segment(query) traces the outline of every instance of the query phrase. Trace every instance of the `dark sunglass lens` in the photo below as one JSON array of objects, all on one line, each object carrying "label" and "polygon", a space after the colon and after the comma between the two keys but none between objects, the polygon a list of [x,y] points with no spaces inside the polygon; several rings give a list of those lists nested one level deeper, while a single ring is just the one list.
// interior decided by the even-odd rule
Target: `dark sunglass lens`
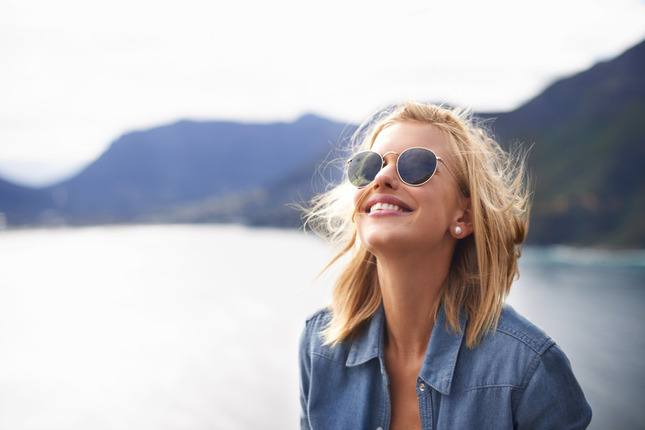
[{"label": "dark sunglass lens", "polygon": [[365,186],[371,182],[377,175],[382,165],[382,161],[379,155],[374,152],[365,151],[355,155],[348,164],[348,172],[347,170],[349,181],[355,186],[360,187]]},{"label": "dark sunglass lens", "polygon": [[398,168],[401,178],[407,183],[415,185],[421,184],[431,178],[435,171],[437,166],[437,159],[434,153],[428,150],[420,148],[413,148],[403,152],[398,161]]}]

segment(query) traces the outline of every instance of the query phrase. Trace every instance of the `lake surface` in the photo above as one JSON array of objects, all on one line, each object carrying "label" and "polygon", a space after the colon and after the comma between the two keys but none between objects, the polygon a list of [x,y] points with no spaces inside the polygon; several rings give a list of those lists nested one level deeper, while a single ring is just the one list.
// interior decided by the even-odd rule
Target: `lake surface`
[{"label": "lake surface", "polygon": [[[297,343],[305,317],[329,302],[335,269],[317,279],[313,279],[333,252],[319,239],[297,232],[229,226],[195,225],[146,225],[0,232],[0,429],[13,429],[298,429],[298,396]],[[551,335],[566,353],[594,411],[591,428],[645,429],[645,408],[641,407],[645,385],[645,254],[574,250],[567,248],[525,249],[520,276],[508,300],[515,308]]]}]

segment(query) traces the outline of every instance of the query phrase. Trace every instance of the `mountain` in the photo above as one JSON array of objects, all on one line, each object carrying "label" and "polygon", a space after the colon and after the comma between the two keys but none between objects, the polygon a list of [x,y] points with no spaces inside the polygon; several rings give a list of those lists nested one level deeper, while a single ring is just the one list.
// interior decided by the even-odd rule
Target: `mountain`
[{"label": "mountain", "polygon": [[[486,122],[501,144],[507,148],[517,145],[530,148],[528,163],[534,192],[532,214],[528,242],[534,244],[565,244],[587,246],[622,247],[645,247],[645,225],[642,221],[645,211],[645,93],[645,40],[612,60],[599,63],[588,70],[554,82],[541,93],[513,111],[497,113],[480,113],[475,115]],[[280,212],[283,219],[289,219],[290,210],[281,202],[281,206],[273,205],[260,212],[270,214],[264,219],[254,219],[256,225],[279,218],[275,213]],[[267,189],[266,195],[295,197],[284,183]],[[297,183],[304,189],[307,180],[311,180],[314,169],[309,166],[309,175],[294,176],[292,187]],[[291,215],[291,222],[296,223]]]},{"label": "mountain", "polygon": [[645,210],[645,109],[645,40],[614,59],[596,64],[588,70],[555,82],[534,98],[515,110],[508,113],[481,115],[494,120],[493,129],[498,139],[507,146],[517,141],[533,145],[529,160],[535,190],[533,211],[529,236],[531,242],[540,244],[555,243],[639,247],[645,247],[645,225],[642,221]]},{"label": "mountain", "polygon": [[[36,214],[40,212],[43,207],[47,206],[48,195],[41,190],[29,187],[17,185],[0,178],[0,229],[5,224],[12,226],[19,224],[36,224]],[[20,219],[20,223],[15,222]]]},{"label": "mountain", "polygon": [[[185,121],[125,134],[111,144],[98,159],[72,178],[45,188],[22,187],[0,180],[0,212],[9,226],[130,222],[234,222],[256,225],[295,227],[301,224],[300,213],[288,205],[293,202],[304,204],[314,194],[339,181],[346,142],[356,127],[308,114],[291,123],[248,124],[218,121]],[[534,202],[528,241],[535,244],[563,244],[612,247],[645,247],[645,176],[642,168],[645,150],[645,40],[612,60],[599,63],[585,71],[556,81],[535,97],[513,111],[476,115],[487,121],[498,140],[507,148],[517,144],[530,148],[529,165],[534,190]]]},{"label": "mountain", "polygon": [[255,192],[267,184],[287,176],[301,165],[324,157],[343,130],[345,125],[308,114],[291,123],[248,124],[216,121],[182,121],[150,129],[128,133],[115,140],[100,157],[72,178],[48,187],[35,190],[21,190],[20,187],[0,189],[0,212],[4,212],[10,225],[20,225],[58,222],[75,225],[100,223],[162,220],[186,206],[216,201],[240,200],[238,195]]},{"label": "mountain", "polygon": [[[645,225],[642,221],[645,214],[645,91],[645,40],[612,60],[599,63],[587,70],[554,82],[538,95],[513,111],[496,113],[480,113],[475,115],[486,122],[501,144],[507,148],[519,145],[530,149],[528,161],[533,191],[533,205],[528,242],[534,244],[564,244],[586,246],[645,248]],[[277,196],[289,187],[280,184],[267,190],[267,194]],[[308,177],[294,178],[300,185],[311,178],[311,172]],[[281,204],[283,220],[290,211]]]}]

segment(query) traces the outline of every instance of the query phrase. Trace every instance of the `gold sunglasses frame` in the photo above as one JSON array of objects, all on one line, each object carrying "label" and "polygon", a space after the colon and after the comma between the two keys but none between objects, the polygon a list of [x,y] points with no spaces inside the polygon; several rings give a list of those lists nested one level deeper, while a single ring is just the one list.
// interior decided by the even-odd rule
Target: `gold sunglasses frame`
[{"label": "gold sunglasses frame", "polygon": [[[349,163],[354,160],[355,157],[363,153],[368,152],[377,154],[381,159],[381,167],[379,168],[379,172],[383,169],[385,162],[385,157],[389,154],[394,154],[397,156],[395,161],[396,171],[399,178],[405,185],[416,187],[422,186],[432,179],[437,171],[439,162],[441,162],[449,173],[456,179],[457,179],[441,157],[437,156],[435,152],[428,148],[419,146],[414,146],[406,149],[400,153],[393,151],[389,151],[382,155],[375,151],[371,150],[367,150],[361,151],[355,154],[348,160],[347,159],[345,169],[347,172]],[[428,151],[434,155],[437,161],[435,168],[429,178],[422,183],[418,184],[411,184],[403,179],[399,171],[399,156],[412,149],[420,149]],[[365,188],[373,182],[373,180],[361,187],[351,184],[359,189]]]}]

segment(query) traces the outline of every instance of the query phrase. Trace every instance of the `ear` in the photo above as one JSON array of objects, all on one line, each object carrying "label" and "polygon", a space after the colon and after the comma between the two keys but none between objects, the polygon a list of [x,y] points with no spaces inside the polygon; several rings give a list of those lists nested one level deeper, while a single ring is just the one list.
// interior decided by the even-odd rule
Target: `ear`
[{"label": "ear", "polygon": [[463,197],[461,200],[461,206],[457,212],[454,220],[451,225],[451,235],[457,239],[462,239],[473,233],[471,201],[469,197]]}]

